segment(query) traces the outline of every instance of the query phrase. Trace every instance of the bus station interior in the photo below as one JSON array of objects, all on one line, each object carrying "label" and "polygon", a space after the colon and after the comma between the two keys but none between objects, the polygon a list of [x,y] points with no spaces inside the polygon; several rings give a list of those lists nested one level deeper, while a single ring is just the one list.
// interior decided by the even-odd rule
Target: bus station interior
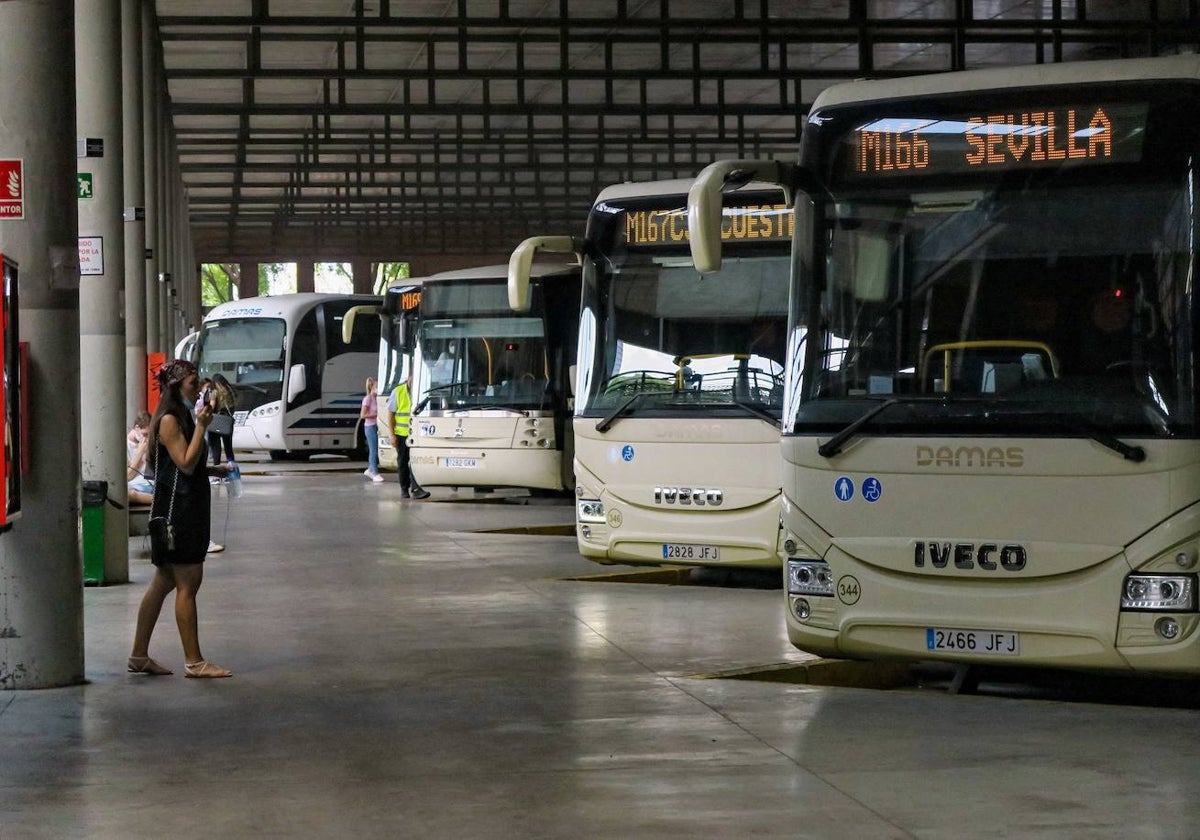
[{"label": "bus station interior", "polygon": [[596,195],[629,180],[689,179],[717,158],[795,159],[808,108],[825,88],[851,79],[1200,52],[1200,8],[1184,0],[561,0],[81,0],[0,2],[0,175],[22,163],[21,216],[0,214],[0,253],[19,264],[21,335],[29,350],[28,440],[20,516],[0,538],[0,838],[323,837],[1194,837],[1198,815],[1186,792],[1196,781],[1196,682],[1078,674],[948,671],[920,663],[828,663],[789,644],[778,576],[596,565],[578,554],[572,499],[438,487],[427,502],[403,500],[393,472],[378,484],[363,480],[363,463],[334,458],[282,464],[245,452],[245,496],[214,487],[213,536],[228,547],[207,561],[199,627],[209,655],[236,672],[232,680],[185,680],[169,606],[157,628],[151,653],[177,672],[163,679],[125,673],[136,608],[152,571],[145,537],[130,534],[128,513],[109,505],[104,586],[83,586],[79,566],[80,479],[118,480],[126,429],[147,397],[146,358],[171,351],[203,319],[199,265],[241,265],[240,299],[257,294],[257,264],[297,263],[300,290],[311,288],[314,262],[350,263],[356,291],[366,291],[374,263],[407,261],[414,276],[506,261],[516,243],[534,235],[582,236]]}]

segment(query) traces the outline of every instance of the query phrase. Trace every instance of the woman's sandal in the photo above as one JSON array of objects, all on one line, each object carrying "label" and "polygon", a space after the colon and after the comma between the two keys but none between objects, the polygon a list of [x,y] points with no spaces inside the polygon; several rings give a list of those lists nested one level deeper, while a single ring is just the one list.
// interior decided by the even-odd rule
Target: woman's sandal
[{"label": "woman's sandal", "polygon": [[148,656],[140,657],[132,656],[128,658],[127,668],[128,672],[156,676],[169,675],[174,674],[172,670],[163,666]]},{"label": "woman's sandal", "polygon": [[221,667],[206,661],[202,660],[194,663],[185,663],[185,676],[191,678],[223,678],[232,676],[232,671]]}]

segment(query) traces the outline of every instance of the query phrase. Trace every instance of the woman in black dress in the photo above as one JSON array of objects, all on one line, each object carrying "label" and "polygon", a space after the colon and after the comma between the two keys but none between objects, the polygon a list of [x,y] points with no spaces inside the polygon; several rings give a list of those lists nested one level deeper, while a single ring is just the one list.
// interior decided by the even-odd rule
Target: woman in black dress
[{"label": "woman in black dress", "polygon": [[[156,481],[151,517],[167,517],[174,530],[174,547],[165,556],[154,558],[156,572],[138,610],[134,642],[128,664],[129,672],[156,675],[172,674],[171,670],[154,661],[148,654],[150,638],[166,596],[175,591],[175,614],[185,656],[185,676],[207,678],[232,676],[230,671],[204,660],[199,647],[196,596],[203,579],[203,565],[210,538],[210,491],[206,461],[205,432],[212,419],[212,405],[202,405],[193,420],[190,408],[197,399],[199,384],[195,365],[183,360],[175,360],[159,370],[160,400],[150,426]],[[210,472],[223,475],[225,467],[215,467]]]}]

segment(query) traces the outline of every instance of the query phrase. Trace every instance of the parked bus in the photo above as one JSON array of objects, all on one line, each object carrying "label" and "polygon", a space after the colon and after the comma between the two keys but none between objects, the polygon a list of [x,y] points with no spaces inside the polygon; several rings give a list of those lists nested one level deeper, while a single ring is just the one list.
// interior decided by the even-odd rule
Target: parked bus
[{"label": "parked bus", "polygon": [[945,659],[965,665],[984,663],[1194,673],[1200,668],[1197,560],[1200,547],[1200,429],[1197,424],[1197,301],[1192,291],[1200,195],[1193,162],[1200,147],[1200,57],[1045,65],[839,85],[820,94],[808,117],[797,167],[750,161],[719,162],[702,173],[689,201],[696,263],[704,271],[722,265],[715,223],[721,194],[748,177],[775,178],[796,193],[796,216],[784,427],[784,546],[788,634],[796,646],[825,656]]},{"label": "parked bus", "polygon": [[196,344],[196,361],[202,378],[223,374],[239,396],[233,435],[234,449],[267,451],[272,458],[304,457],[313,452],[365,453],[365,440],[356,432],[365,379],[376,369],[380,332],[379,318],[359,318],[349,342],[342,338],[342,318],[355,305],[378,304],[379,297],[302,293],[242,299],[215,306],[204,320]]},{"label": "parked bus", "polygon": [[535,266],[519,312],[509,306],[508,266],[491,266],[439,273],[423,279],[414,363],[413,410],[410,441],[414,477],[423,487],[527,488],[535,493],[558,493],[573,490],[570,373],[575,363],[580,287],[580,267],[560,263]]},{"label": "parked bus", "polygon": [[[702,276],[694,269],[688,249],[686,205],[689,180],[621,184],[604,190],[596,199],[587,225],[575,414],[578,546],[582,555],[602,563],[779,567],[778,551],[780,482],[779,425],[783,402],[783,365],[792,216],[778,187],[757,183],[736,194],[725,208],[721,233],[730,255],[721,273]],[[565,250],[570,240],[533,240],[541,250]]]}]

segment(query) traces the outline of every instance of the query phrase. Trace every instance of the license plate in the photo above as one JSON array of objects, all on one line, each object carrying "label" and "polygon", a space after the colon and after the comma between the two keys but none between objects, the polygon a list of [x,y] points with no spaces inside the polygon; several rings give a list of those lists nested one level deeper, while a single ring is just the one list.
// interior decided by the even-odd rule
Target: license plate
[{"label": "license plate", "polygon": [[471,458],[464,458],[448,457],[444,459],[444,466],[448,468],[476,468],[477,464],[477,459]]},{"label": "license plate", "polygon": [[1019,634],[1014,632],[1000,631],[971,630],[947,628],[927,628],[927,649],[933,651],[1005,656],[1019,656]]},{"label": "license plate", "polygon": [[720,555],[719,546],[700,544],[668,543],[662,545],[662,558],[668,560],[713,561],[719,560]]},{"label": "license plate", "polygon": [[242,411],[236,411],[233,416],[235,425],[244,425],[248,416],[249,412],[244,410]]}]

